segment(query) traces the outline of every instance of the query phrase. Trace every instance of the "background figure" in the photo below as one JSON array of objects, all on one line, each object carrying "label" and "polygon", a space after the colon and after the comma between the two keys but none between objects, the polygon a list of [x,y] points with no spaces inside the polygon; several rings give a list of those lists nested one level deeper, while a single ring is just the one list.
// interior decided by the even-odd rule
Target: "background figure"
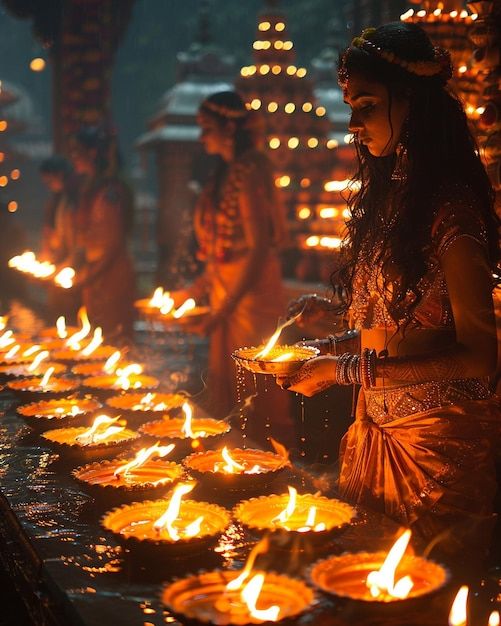
[{"label": "background figure", "polygon": [[[59,267],[71,266],[76,250],[76,214],[78,203],[78,180],[73,170],[71,163],[61,156],[55,155],[41,162],[39,170],[43,181],[51,193],[50,197],[45,207],[41,244],[40,257],[50,261]],[[64,315],[69,323],[74,320],[81,302],[81,290],[76,287],[67,291],[48,281],[47,286],[47,304],[50,317],[53,323],[60,315]]]},{"label": "background figure", "polygon": [[[352,114],[349,126],[358,153],[360,189],[349,198],[350,214],[341,267],[333,274],[333,285],[341,285],[346,298],[338,309],[347,315],[351,327],[360,332],[360,348],[339,346],[334,335],[328,340],[329,353],[311,360],[290,378],[277,379],[284,387],[311,396],[335,384],[361,384],[355,419],[341,445],[340,496],[387,514],[428,541],[438,541],[438,548],[480,561],[485,555],[494,521],[493,502],[496,486],[493,461],[501,426],[500,400],[489,391],[488,378],[495,370],[497,341],[492,297],[493,277],[500,259],[498,232],[500,223],[493,209],[494,194],[468,129],[465,111],[446,85],[453,72],[447,51],[434,45],[419,26],[398,22],[367,30],[354,40],[341,58],[338,77]],[[310,298],[310,316],[332,313],[322,300]]]},{"label": "background figure", "polygon": [[133,217],[133,203],[131,191],[117,174],[118,158],[115,140],[111,133],[97,127],[83,127],[73,139],[71,157],[75,170],[82,178],[77,216],[77,256],[75,260],[76,278],[75,284],[82,288],[82,298],[92,324],[102,327],[107,340],[116,337],[131,338],[133,330],[135,281],[132,264],[127,248],[127,237],[131,232]]},{"label": "background figure", "polygon": [[[252,119],[239,95],[233,92],[222,92],[212,95],[202,103],[199,112],[202,142],[207,152],[221,158],[213,176],[202,192],[195,212],[195,231],[199,248],[198,257],[205,265],[203,273],[188,290],[175,294],[178,302],[189,294],[198,301],[205,293],[209,296],[211,315],[198,330],[210,334],[207,409],[218,418],[227,415],[237,402],[236,376],[231,354],[236,348],[260,344],[272,334],[284,309],[281,271],[278,249],[285,236],[285,222],[281,206],[276,196],[271,166],[266,156],[256,148],[251,126]],[[287,395],[269,384],[269,390],[257,397],[247,426],[249,435],[263,442],[269,433],[292,444],[293,432]],[[259,381],[259,391],[264,392],[263,381]],[[247,389],[255,390],[253,382]],[[264,427],[270,421],[270,429]]]}]

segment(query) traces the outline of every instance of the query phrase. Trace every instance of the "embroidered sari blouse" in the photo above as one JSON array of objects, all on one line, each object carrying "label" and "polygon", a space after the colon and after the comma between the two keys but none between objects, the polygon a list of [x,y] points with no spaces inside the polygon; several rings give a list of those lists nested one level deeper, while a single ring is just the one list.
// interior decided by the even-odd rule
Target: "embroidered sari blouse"
[{"label": "embroidered sari blouse", "polygon": [[[433,223],[426,272],[417,285],[422,298],[414,310],[409,324],[410,328],[454,329],[454,321],[444,273],[440,261],[442,256],[454,241],[462,237],[470,237],[486,249],[487,243],[486,228],[480,215],[478,200],[469,187],[456,185],[442,194],[437,203],[436,217]],[[366,258],[356,267],[353,282],[353,298],[349,313],[350,322],[353,327],[359,329],[396,328],[395,322],[391,316],[388,307],[392,294],[392,282],[384,279],[381,264],[374,263],[374,252],[362,255]],[[414,295],[409,293],[407,297],[411,299]],[[399,322],[406,322],[403,318]]]}]

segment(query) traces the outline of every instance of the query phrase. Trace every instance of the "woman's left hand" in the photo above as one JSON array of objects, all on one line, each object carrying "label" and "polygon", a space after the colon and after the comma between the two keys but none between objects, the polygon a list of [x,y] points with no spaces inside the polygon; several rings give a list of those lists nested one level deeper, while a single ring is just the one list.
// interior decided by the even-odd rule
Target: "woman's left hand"
[{"label": "woman's left hand", "polygon": [[290,376],[277,376],[276,381],[278,385],[285,389],[299,393],[309,397],[314,395],[326,389],[336,383],[336,362],[337,358],[333,356],[320,356],[306,362],[299,370]]}]

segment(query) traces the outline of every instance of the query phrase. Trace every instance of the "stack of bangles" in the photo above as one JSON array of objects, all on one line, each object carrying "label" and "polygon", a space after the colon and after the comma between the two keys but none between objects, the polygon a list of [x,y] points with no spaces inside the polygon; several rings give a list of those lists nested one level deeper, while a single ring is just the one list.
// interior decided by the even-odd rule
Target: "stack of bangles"
[{"label": "stack of bangles", "polygon": [[353,354],[346,352],[342,354],[337,358],[336,367],[336,382],[340,385],[360,384],[365,388],[370,388],[376,385],[376,349],[363,348],[361,355]]}]

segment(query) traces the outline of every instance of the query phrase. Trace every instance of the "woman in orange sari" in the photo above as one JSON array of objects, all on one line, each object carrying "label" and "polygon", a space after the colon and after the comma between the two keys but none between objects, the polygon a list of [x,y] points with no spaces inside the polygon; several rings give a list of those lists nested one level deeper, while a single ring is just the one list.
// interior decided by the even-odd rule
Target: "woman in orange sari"
[{"label": "woman in orange sari", "polygon": [[[204,264],[203,273],[188,290],[175,293],[177,303],[189,295],[198,300],[207,294],[212,313],[198,330],[210,336],[207,394],[207,409],[219,418],[227,415],[237,404],[235,367],[230,354],[239,347],[259,345],[273,333],[284,310],[284,299],[278,250],[285,233],[285,220],[276,194],[271,165],[265,154],[256,148],[255,136],[250,125],[250,114],[239,95],[233,92],[221,92],[212,95],[201,104],[198,118],[201,129],[201,140],[207,153],[221,157],[215,173],[201,194],[195,213],[195,232],[198,243],[198,257]],[[247,427],[250,436],[262,441],[270,434],[283,441],[286,435],[289,439],[293,430],[290,422],[288,396],[271,384],[264,394],[262,381],[257,381],[258,392]]]},{"label": "woman in orange sari", "polygon": [[[500,401],[489,391],[488,378],[496,369],[496,331],[492,300],[493,272],[499,260],[498,220],[493,209],[493,192],[474,145],[461,104],[446,87],[452,71],[447,51],[433,46],[424,31],[412,24],[395,23],[364,31],[345,52],[340,61],[339,80],[352,113],[349,127],[359,156],[358,190],[349,197],[350,213],[341,269],[333,275],[333,284],[342,285],[346,297],[342,306],[351,327],[360,331],[360,350],[345,352],[335,338],[318,343],[333,349],[303,366],[294,376],[277,381],[284,387],[310,396],[333,384],[361,384],[355,421],[342,442],[339,490],[345,498],[383,512],[451,551],[461,546],[467,535],[481,543],[493,521],[492,508],[496,485],[493,462],[493,445],[500,431]],[[326,303],[312,298],[309,302],[311,312]]]}]

